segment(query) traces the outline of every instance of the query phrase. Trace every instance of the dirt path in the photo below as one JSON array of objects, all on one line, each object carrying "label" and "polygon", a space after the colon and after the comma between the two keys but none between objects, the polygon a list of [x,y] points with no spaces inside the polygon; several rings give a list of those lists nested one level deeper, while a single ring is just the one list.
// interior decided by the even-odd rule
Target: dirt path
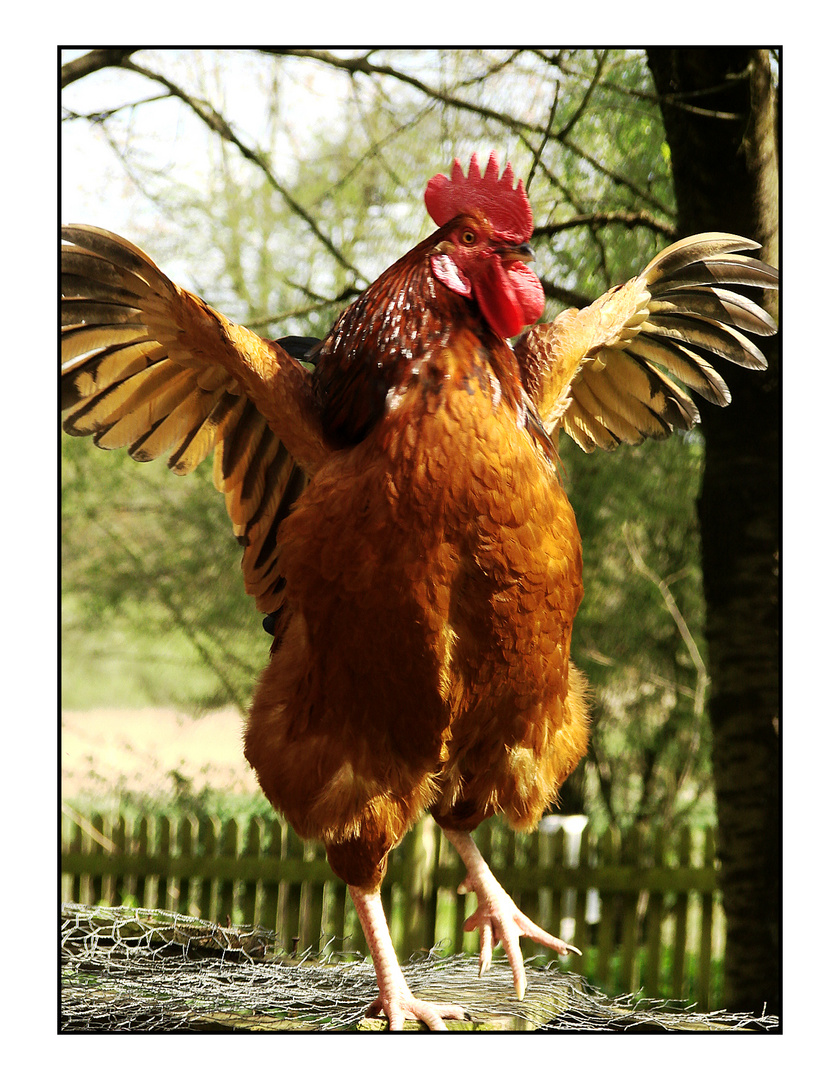
[{"label": "dirt path", "polygon": [[65,711],[62,716],[62,796],[66,799],[82,795],[107,796],[119,789],[141,792],[164,792],[173,790],[171,772],[175,770],[199,790],[207,786],[233,793],[250,793],[258,790],[256,779],[243,757],[241,739],[242,719],[234,709],[211,713],[198,719],[170,710],[157,709],[115,710],[100,709],[85,712]]}]

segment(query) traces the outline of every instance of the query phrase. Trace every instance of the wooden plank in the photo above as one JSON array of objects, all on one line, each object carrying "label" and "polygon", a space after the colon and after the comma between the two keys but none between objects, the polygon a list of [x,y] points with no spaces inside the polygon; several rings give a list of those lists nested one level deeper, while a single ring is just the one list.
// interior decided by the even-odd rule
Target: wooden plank
[{"label": "wooden plank", "polygon": [[[683,1000],[686,993],[686,969],[687,921],[689,894],[688,890],[677,891],[674,915],[675,923],[670,996],[676,1000]],[[685,825],[679,834],[678,861],[680,866],[689,865],[691,861],[691,829]]]},{"label": "wooden plank", "polygon": [[152,828],[149,817],[141,813],[132,823],[130,836],[124,856],[115,856],[118,867],[123,857],[126,859],[125,868],[133,872],[127,876],[131,886],[129,892],[141,907],[151,907],[151,894],[150,881],[142,869],[143,860],[147,857],[151,844],[149,835]]},{"label": "wooden plank", "polygon": [[168,887],[169,875],[172,869],[173,851],[170,843],[171,835],[171,823],[167,814],[157,814],[154,819],[155,830],[153,834],[157,859],[156,872],[152,873],[152,907],[165,910],[169,909],[169,894]]},{"label": "wooden plank", "polygon": [[401,952],[407,955],[427,946],[427,912],[433,891],[437,846],[435,832],[431,818],[427,817],[419,822],[409,834],[402,846],[404,850],[401,869],[401,883],[404,902],[404,939]]},{"label": "wooden plank", "polygon": [[[284,830],[281,863],[295,864],[297,873],[290,873],[286,883],[283,911],[283,922],[279,931],[281,946],[293,955],[297,953],[301,942],[300,923],[301,897],[301,884],[304,879],[303,872],[307,865],[303,860],[303,843],[287,824]],[[312,866],[319,864],[308,864]]]},{"label": "wooden plank", "polygon": [[[240,901],[241,913],[241,921],[247,925],[255,925],[257,921],[257,895],[262,883],[260,879],[243,883]],[[244,845],[242,854],[246,857],[261,858],[262,824],[258,817],[253,817],[248,821],[244,834]]]},{"label": "wooden plank", "polygon": [[441,844],[445,842],[441,829],[433,828],[429,830],[432,855],[429,870],[429,885],[427,893],[421,932],[423,943],[427,945],[431,942],[437,943],[438,939],[435,933],[438,911],[438,904],[439,890],[437,886],[437,881],[440,862]]},{"label": "wooden plank", "polygon": [[74,822],[69,825],[69,837],[64,855],[62,860],[63,870],[67,880],[67,898],[69,902],[81,903],[81,890],[80,875],[68,861],[82,854],[82,831],[81,826],[78,822]]},{"label": "wooden plank", "polygon": [[323,925],[324,947],[328,953],[345,951],[346,943],[344,924],[345,920],[345,906],[347,898],[345,883],[337,881],[324,884],[324,908]]},{"label": "wooden plank", "polygon": [[[314,881],[308,878],[303,884],[301,890],[301,904],[299,930],[300,942],[299,948],[313,949],[319,952],[321,944],[321,922],[323,906],[323,894],[325,882],[330,878]],[[317,865],[323,849],[313,840],[304,841],[303,850],[304,863],[308,865]]]},{"label": "wooden plank", "polygon": [[[565,866],[568,860],[564,859],[563,878],[564,887],[572,889],[574,898],[575,940],[574,944],[580,950],[582,955],[572,954],[570,967],[572,971],[581,975],[587,962],[585,953],[588,942],[587,931],[589,926],[586,922],[587,887],[570,883],[569,867]],[[592,831],[591,825],[587,823],[581,833],[580,848],[578,858],[578,868],[585,872],[590,868],[590,855]],[[565,842],[569,841],[568,835]]]},{"label": "wooden plank", "polygon": [[[111,822],[110,839],[113,849],[112,854],[123,853],[127,847],[127,823],[124,815],[119,815]],[[104,901],[115,906],[125,903],[125,878],[116,872],[112,878],[112,899]]]},{"label": "wooden plank", "polygon": [[198,842],[199,850],[196,857],[205,865],[204,872],[195,867],[195,876],[200,878],[199,906],[202,918],[214,919],[216,911],[216,905],[214,881],[211,867],[216,854],[218,838],[217,821],[210,816],[204,815],[199,819]]},{"label": "wooden plank", "polygon": [[[698,986],[697,999],[698,1007],[704,1011],[709,1010],[711,974],[713,896],[709,894],[704,894],[701,899],[701,923],[698,968]],[[710,866],[714,859],[715,846],[713,830],[708,826],[705,831],[703,856],[705,865]]]},{"label": "wooden plank", "polygon": [[[635,990],[639,987],[639,951],[637,943],[638,915],[643,892],[641,886],[635,893],[622,895],[618,900],[621,921],[620,942],[620,985]],[[638,867],[642,854],[641,831],[639,826],[635,824],[622,844],[621,855],[622,864],[628,864],[632,867]]]},{"label": "wooden plank", "polygon": [[[646,996],[658,997],[660,993],[661,973],[663,918],[663,895],[659,893],[651,893],[648,898],[647,909],[645,915],[645,965],[644,988]],[[666,848],[664,835],[662,829],[656,829],[649,839],[654,865],[661,866],[666,865]]]},{"label": "wooden plank", "polygon": [[103,855],[100,872],[91,875],[91,894],[94,898],[93,903],[112,903],[106,897],[113,897],[113,868],[109,864],[107,857],[108,853],[103,846],[103,841],[107,839],[104,834],[107,827],[101,813],[94,813],[90,815],[91,837],[91,853]]},{"label": "wooden plank", "polygon": [[[261,878],[262,900],[260,911],[260,924],[276,932],[278,928],[279,908],[279,894],[281,886],[268,880],[264,874]],[[266,832],[267,836],[262,860],[268,866],[272,866],[279,862],[281,857],[282,833],[283,825],[279,818],[275,817],[266,824]]]},{"label": "wooden plank", "polygon": [[[562,938],[561,925],[562,888],[559,887],[562,879],[564,832],[552,833],[542,831],[537,834],[536,853],[537,864],[541,868],[553,869],[556,879],[555,887],[541,886],[538,893],[536,922],[550,933]],[[550,950],[542,948],[538,951],[547,956],[556,955]]]},{"label": "wooden plank", "polygon": [[[642,890],[651,892],[688,891],[710,896],[717,890],[718,876],[715,866],[674,868],[664,867],[635,867],[615,865],[601,865],[587,868],[565,868],[562,886],[576,889],[595,888],[603,892],[637,894]],[[126,854],[112,856],[97,850],[64,851],[63,864],[66,873],[95,875],[107,870],[124,873],[131,869],[148,875],[183,876],[199,876],[211,866],[206,855],[187,856],[171,852],[167,841],[167,847],[147,854],[145,858]],[[222,854],[212,859],[212,870],[220,881],[231,880],[234,875],[238,881],[276,883],[292,880],[322,884],[335,878],[326,860],[307,861],[301,857],[288,857],[270,863],[261,856]],[[494,873],[504,888],[512,895],[521,895],[523,888],[532,892],[541,888],[551,888],[556,880],[556,872],[547,867],[513,868],[491,864]],[[437,875],[440,887],[456,888],[464,876],[463,868],[441,867]],[[386,878],[390,887],[395,878]]]},{"label": "wooden plank", "polygon": [[[197,827],[197,822],[192,814],[186,813],[178,821],[176,827],[176,838],[178,855],[189,859],[194,855]],[[172,879],[173,883],[174,894],[177,898],[173,909],[182,914],[190,914],[190,896],[193,877],[188,874],[183,874]]]},{"label": "wooden plank", "polygon": [[365,956],[367,948],[363,930],[349,892],[345,890],[346,894],[345,905],[345,935],[348,951]]},{"label": "wooden plank", "polygon": [[[515,841],[515,867],[517,871],[524,872],[524,881],[518,894],[519,898],[518,905],[523,913],[539,925],[539,891],[542,886],[541,881],[542,876],[529,873],[530,869],[538,864],[536,841],[537,833],[514,833]],[[520,937],[523,959],[547,952],[530,939]],[[550,867],[546,872],[551,873]]]},{"label": "wooden plank", "polygon": [[[602,888],[601,903],[601,916],[597,934],[597,953],[596,973],[599,986],[605,988],[612,983],[610,972],[610,961],[613,955],[615,934],[616,902],[615,890]],[[612,825],[600,837],[597,850],[597,856],[600,866],[610,868],[620,856],[620,837],[617,829]]]},{"label": "wooden plank", "polygon": [[225,926],[236,922],[234,906],[234,883],[242,880],[236,869],[238,861],[238,829],[236,820],[230,819],[222,825],[219,850],[222,857],[216,864],[218,880],[218,910],[216,921]]}]

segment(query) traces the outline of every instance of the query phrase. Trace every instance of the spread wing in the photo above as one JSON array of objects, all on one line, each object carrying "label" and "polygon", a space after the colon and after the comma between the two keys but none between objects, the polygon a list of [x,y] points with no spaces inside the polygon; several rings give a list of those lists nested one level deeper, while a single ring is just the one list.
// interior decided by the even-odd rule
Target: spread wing
[{"label": "spread wing", "polygon": [[722,407],[731,400],[726,384],[711,362],[716,356],[748,368],[765,369],[766,359],[747,334],[762,336],[776,333],[775,322],[756,302],[725,286],[777,288],[779,275],[773,267],[742,253],[760,246],[748,239],[723,233],[705,233],[679,241],[658,254],[638,277],[613,289],[584,310],[567,310],[551,323],[535,325],[515,346],[526,389],[550,433],[559,425],[586,451],[667,436],[674,428],[687,429],[699,421],[699,413],[689,393],[673,379]]},{"label": "spread wing", "polygon": [[[62,335],[61,399],[64,431],[76,436],[89,436],[104,449],[124,447],[135,460],[148,461],[166,454],[169,468],[179,476],[191,472],[213,451],[213,482],[224,495],[234,532],[244,547],[242,564],[246,587],[262,612],[278,609],[284,583],[277,566],[276,530],[310,476],[328,455],[310,386],[310,371],[284,348],[228,321],[194,295],[173,284],[142,251],[116,235],[87,225],[62,228],[61,276],[62,298]],[[289,339],[294,353],[301,339]]]}]

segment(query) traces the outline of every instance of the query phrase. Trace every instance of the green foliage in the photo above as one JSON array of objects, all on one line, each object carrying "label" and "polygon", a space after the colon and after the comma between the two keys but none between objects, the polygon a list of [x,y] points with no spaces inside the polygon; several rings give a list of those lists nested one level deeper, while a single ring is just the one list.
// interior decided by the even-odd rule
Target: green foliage
[{"label": "green foliage", "polygon": [[87,819],[99,816],[112,822],[121,816],[133,819],[145,815],[158,815],[175,819],[180,819],[191,814],[200,817],[210,816],[223,825],[232,820],[247,824],[254,818],[261,818],[267,825],[277,818],[261,792],[235,794],[209,785],[197,785],[174,769],[167,777],[168,783],[152,791],[143,790],[118,782],[108,794],[80,794],[66,801],[73,813]]},{"label": "green foliage", "polygon": [[702,468],[702,441],[694,435],[622,448],[611,454],[582,455],[576,448],[564,449],[568,493],[575,507],[584,550],[584,599],[574,628],[573,657],[589,678],[593,691],[592,746],[585,771],[588,808],[621,825],[655,816],[661,821],[684,815],[703,822],[714,818],[710,787],[709,734],[702,706],[702,677],[658,586],[639,570],[631,554],[634,548],[652,574],[668,587],[703,659],[702,629],[704,616],[695,505]]},{"label": "green foliage", "polygon": [[62,654],[64,706],[68,708],[89,708],[102,705],[176,705],[191,711],[232,703],[244,710],[268,652],[269,641],[253,603],[244,593],[239,574],[239,553],[222,500],[213,486],[207,462],[188,478],[172,477],[162,461],[139,465],[122,453],[106,453],[87,441],[62,436]]}]

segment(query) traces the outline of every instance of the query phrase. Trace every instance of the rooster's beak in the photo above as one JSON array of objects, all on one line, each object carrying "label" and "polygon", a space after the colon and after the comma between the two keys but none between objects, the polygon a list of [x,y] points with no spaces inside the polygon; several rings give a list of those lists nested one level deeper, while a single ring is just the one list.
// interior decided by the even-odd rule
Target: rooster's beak
[{"label": "rooster's beak", "polygon": [[500,243],[494,250],[495,254],[499,255],[503,262],[513,261],[530,262],[535,259],[535,252],[529,243],[513,244]]}]

